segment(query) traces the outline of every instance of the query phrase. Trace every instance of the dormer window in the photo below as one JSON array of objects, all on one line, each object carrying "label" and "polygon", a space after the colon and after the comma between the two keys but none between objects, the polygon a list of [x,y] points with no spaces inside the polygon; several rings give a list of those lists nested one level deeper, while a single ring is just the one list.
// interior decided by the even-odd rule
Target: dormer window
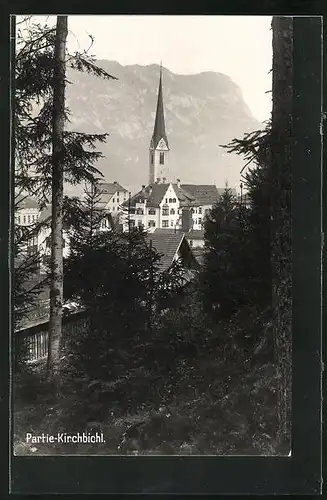
[{"label": "dormer window", "polygon": [[159,163],[160,165],[164,165],[164,156],[165,156],[163,152],[160,152]]}]

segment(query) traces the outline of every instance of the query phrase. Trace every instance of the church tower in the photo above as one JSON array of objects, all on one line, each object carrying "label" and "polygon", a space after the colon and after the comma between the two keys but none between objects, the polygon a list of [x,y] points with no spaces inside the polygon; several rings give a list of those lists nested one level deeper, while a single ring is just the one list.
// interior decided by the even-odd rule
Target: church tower
[{"label": "church tower", "polygon": [[156,113],[154,129],[150,144],[149,153],[149,184],[151,185],[158,181],[162,183],[165,178],[169,182],[168,169],[168,157],[169,147],[165,129],[165,125],[163,101],[162,82],[162,66],[160,66],[160,73]]}]

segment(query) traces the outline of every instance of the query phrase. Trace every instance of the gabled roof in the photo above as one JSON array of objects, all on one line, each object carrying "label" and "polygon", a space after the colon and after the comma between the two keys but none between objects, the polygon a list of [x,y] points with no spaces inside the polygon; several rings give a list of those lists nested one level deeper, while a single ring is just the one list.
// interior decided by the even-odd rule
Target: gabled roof
[{"label": "gabled roof", "polygon": [[111,183],[102,182],[98,184],[98,187],[101,192],[99,199],[96,204],[99,209],[104,209],[109,201],[110,201],[112,197],[117,191],[122,192],[127,192],[127,189],[126,189],[117,182],[115,181]]},{"label": "gabled roof", "polygon": [[189,206],[198,205],[199,203],[195,196],[184,188],[183,186],[178,187],[178,185],[177,184],[173,184],[174,189],[177,195],[180,202],[181,206],[185,205]]},{"label": "gabled roof", "polygon": [[186,184],[182,184],[181,188],[193,195],[198,201],[200,205],[213,204],[218,200],[220,194],[219,191],[215,185],[206,185]]},{"label": "gabled roof", "polygon": [[104,183],[106,182],[100,183],[99,182],[99,187],[101,191],[105,194],[114,194],[118,191],[121,192],[119,191],[127,192],[127,189],[126,189],[117,182],[115,181],[111,183]]},{"label": "gabled roof", "polygon": [[164,108],[163,103],[162,80],[162,67],[160,67],[160,74],[158,94],[157,103],[156,115],[155,120],[154,130],[151,141],[150,147],[154,149],[157,147],[161,139],[165,139],[164,140],[168,148],[169,148],[168,142],[165,130]]},{"label": "gabled roof", "polygon": [[176,231],[168,229],[157,229],[152,233],[148,233],[147,238],[149,242],[152,241],[152,246],[158,253],[162,255],[159,265],[159,270],[160,272],[164,271],[169,268],[172,264],[175,256],[179,249],[182,243],[185,236],[183,232]]},{"label": "gabled roof", "polygon": [[[130,201],[130,206],[133,207],[141,200],[141,203],[144,203],[144,200],[147,200],[147,206],[152,207],[159,207],[159,205],[162,201],[170,184],[171,183],[160,183],[152,185],[152,190],[150,185],[146,187],[133,196]],[[177,197],[179,200],[181,206],[195,206],[200,204],[196,198],[191,194],[181,187],[176,184],[172,184]],[[128,207],[129,202],[128,200],[122,204],[124,207]]]},{"label": "gabled roof", "polygon": [[[158,207],[165,195],[168,188],[170,184],[166,183],[167,184],[154,184],[151,190],[151,186],[147,186],[145,189],[140,191],[132,197],[131,196],[130,205],[131,207],[135,207],[136,203],[138,203],[140,199],[142,204],[147,199],[147,206],[152,207]],[[128,207],[129,202],[128,200],[122,204],[124,207]]]}]

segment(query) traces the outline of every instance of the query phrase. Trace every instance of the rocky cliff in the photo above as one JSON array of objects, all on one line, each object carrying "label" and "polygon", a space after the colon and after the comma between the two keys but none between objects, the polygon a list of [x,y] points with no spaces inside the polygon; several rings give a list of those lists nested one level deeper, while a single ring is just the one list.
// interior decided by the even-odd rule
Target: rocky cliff
[{"label": "rocky cliff", "polygon": [[[223,186],[227,178],[230,187],[239,187],[239,172],[243,165],[242,159],[235,155],[229,154],[218,145],[227,143],[235,137],[242,137],[245,132],[258,129],[261,125],[252,116],[249,109],[243,100],[240,89],[225,74],[207,72],[191,75],[176,75],[164,67],[163,72],[163,83],[166,129],[171,151],[169,161],[172,182],[179,177],[183,183],[215,183],[219,186]],[[148,182],[148,150],[154,124],[159,73],[159,65],[141,66],[137,65],[123,66],[116,62],[101,60],[98,64],[119,79],[107,81],[82,73],[68,73],[68,80],[73,83],[67,87],[67,102],[72,114],[70,128],[80,131],[98,133],[110,133],[107,142],[99,148],[105,156],[97,165],[108,181],[116,180],[128,188],[134,191]]]}]

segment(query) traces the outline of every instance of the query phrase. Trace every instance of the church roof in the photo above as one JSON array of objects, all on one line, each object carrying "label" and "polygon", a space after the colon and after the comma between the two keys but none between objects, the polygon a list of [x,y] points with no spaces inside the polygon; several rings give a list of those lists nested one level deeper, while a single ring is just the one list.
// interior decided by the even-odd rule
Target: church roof
[{"label": "church roof", "polygon": [[160,67],[160,74],[158,94],[157,101],[157,105],[155,121],[154,130],[151,141],[151,148],[155,149],[162,138],[164,140],[168,148],[169,147],[165,129],[164,109],[163,102],[162,79],[162,67]]}]

